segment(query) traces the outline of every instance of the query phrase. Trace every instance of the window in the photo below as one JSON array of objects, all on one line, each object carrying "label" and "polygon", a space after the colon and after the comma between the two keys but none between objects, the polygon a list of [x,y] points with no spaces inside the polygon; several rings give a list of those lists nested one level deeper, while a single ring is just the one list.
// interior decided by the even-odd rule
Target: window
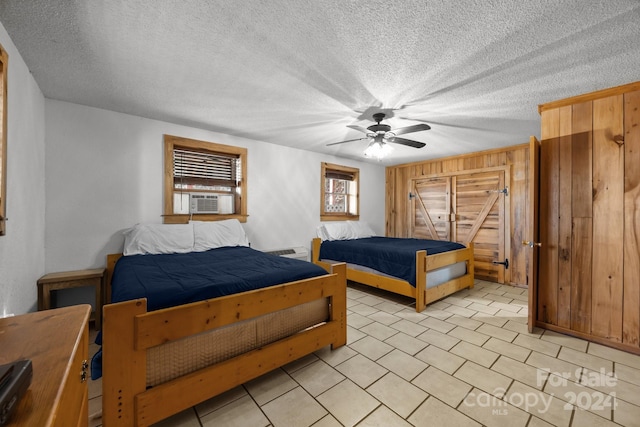
[{"label": "window", "polygon": [[355,220],[359,219],[359,169],[326,163],[322,163],[321,188],[321,221],[344,220]]},{"label": "window", "polygon": [[7,83],[8,59],[8,54],[1,45],[0,47],[0,107],[3,111],[0,111],[0,235],[6,235],[6,199],[7,175],[6,171],[7,167]]},{"label": "window", "polygon": [[247,149],[168,135],[164,135],[165,152],[164,157],[164,223],[185,223],[191,220],[216,220],[234,218],[246,223],[247,209],[246,197],[247,191]]}]

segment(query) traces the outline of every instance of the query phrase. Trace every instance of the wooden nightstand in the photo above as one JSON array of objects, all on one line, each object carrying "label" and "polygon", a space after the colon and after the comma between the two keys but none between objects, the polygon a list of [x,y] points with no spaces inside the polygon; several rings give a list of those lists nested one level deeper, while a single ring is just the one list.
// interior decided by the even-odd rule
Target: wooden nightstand
[{"label": "wooden nightstand", "polygon": [[91,318],[95,321],[95,326],[96,330],[101,330],[102,314],[102,310],[104,298],[104,290],[105,268],[93,269],[51,273],[42,276],[37,282],[38,290],[38,310],[46,310],[51,308],[51,291],[88,286],[94,286],[96,295],[95,310]]}]

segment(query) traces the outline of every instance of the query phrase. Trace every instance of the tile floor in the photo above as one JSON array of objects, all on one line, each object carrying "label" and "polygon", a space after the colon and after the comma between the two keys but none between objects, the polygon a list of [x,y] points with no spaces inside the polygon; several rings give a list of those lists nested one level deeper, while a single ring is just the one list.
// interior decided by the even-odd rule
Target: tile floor
[{"label": "tile floor", "polygon": [[[341,426],[550,426],[640,426],[640,357],[586,341],[543,330],[527,333],[527,290],[478,280],[474,289],[462,291],[431,305],[422,313],[416,313],[409,299],[353,284],[348,287],[348,345],[334,351],[326,348],[196,406],[158,424],[162,426],[318,427]],[[101,410],[101,383],[99,379],[90,383],[89,426],[101,426],[101,419],[95,415]],[[94,345],[90,350],[91,355],[98,348]]]}]

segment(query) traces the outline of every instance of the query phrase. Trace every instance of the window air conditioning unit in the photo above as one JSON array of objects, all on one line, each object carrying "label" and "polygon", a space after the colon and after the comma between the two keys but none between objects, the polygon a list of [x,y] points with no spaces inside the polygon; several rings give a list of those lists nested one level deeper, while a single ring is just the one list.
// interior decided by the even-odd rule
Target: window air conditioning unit
[{"label": "window air conditioning unit", "polygon": [[279,256],[297,259],[304,261],[309,261],[308,256],[308,250],[303,247],[295,247],[291,248],[281,249],[276,250],[266,251],[266,253]]},{"label": "window air conditioning unit", "polygon": [[215,194],[191,193],[189,196],[189,213],[194,214],[234,214],[234,196],[231,194]]},{"label": "window air conditioning unit", "polygon": [[213,213],[215,214],[219,213],[218,200],[219,196],[214,194],[190,194],[190,213],[199,214]]}]

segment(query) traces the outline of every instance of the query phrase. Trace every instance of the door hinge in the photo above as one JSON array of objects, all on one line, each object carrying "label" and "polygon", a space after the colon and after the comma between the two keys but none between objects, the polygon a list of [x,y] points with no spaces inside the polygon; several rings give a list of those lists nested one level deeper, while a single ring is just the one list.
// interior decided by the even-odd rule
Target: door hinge
[{"label": "door hinge", "polygon": [[504,265],[505,269],[508,269],[509,267],[509,261],[507,257],[505,260],[506,261],[501,262],[497,261],[493,261],[493,264],[498,265]]}]

